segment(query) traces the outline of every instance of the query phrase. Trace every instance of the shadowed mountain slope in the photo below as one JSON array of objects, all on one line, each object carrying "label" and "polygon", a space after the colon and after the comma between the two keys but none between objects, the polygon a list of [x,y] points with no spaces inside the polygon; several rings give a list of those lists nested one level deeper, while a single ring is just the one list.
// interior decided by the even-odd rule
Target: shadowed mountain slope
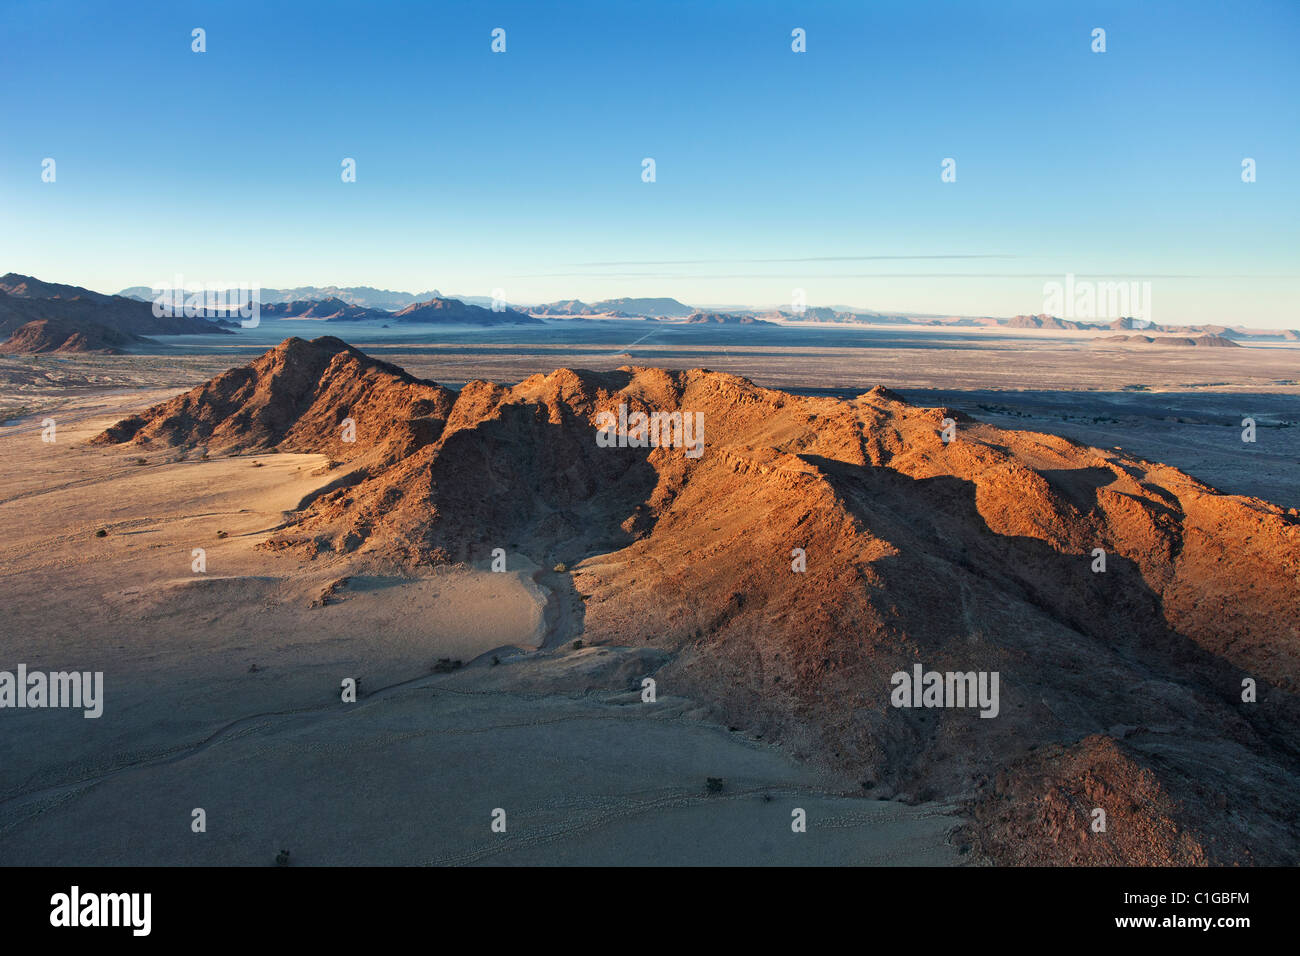
[{"label": "shadowed mountain slope", "polygon": [[109,354],[120,353],[124,347],[147,340],[133,334],[121,332],[98,323],[86,321],[78,322],[55,319],[43,319],[26,323],[15,330],[8,340],[0,344],[0,354],[77,353],[97,352]]},{"label": "shadowed mountain slope", "polygon": [[265,317],[313,319],[331,321],[354,321],[390,318],[392,313],[378,309],[364,307],[349,303],[338,297],[331,297],[321,300],[300,300],[260,305],[260,314]]},{"label": "shadowed mountain slope", "polygon": [[181,316],[154,316],[152,303],[124,297],[106,295],[78,287],[44,282],[29,276],[10,273],[0,278],[0,334],[10,334],[30,321],[51,320],[80,324],[83,332],[92,335],[96,334],[91,325],[101,326],[129,335],[226,334],[227,330],[206,319]]},{"label": "shadowed mountain slope", "polygon": [[427,301],[415,303],[398,311],[391,316],[393,322],[404,324],[463,324],[483,326],[526,324],[541,324],[541,320],[509,308],[498,311],[448,298],[434,298]]}]

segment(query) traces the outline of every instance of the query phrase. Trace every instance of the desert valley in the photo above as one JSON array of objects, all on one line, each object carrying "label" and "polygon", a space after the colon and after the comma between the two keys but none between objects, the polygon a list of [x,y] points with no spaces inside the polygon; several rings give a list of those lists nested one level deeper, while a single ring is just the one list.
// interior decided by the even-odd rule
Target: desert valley
[{"label": "desert valley", "polygon": [[[0,858],[26,864],[644,863],[1290,865],[1300,862],[1300,696],[1300,340],[1244,327],[1194,331],[1058,328],[1044,316],[985,322],[833,315],[826,322],[642,302],[493,309],[450,297],[363,300],[377,290],[287,290],[255,326],[180,317],[160,327],[142,298],[108,296],[10,274],[1,281],[0,492],[4,671],[103,673],[102,715],[32,706],[3,713]],[[927,673],[994,676],[984,708],[921,691]],[[637,426],[699,420],[700,454]]]}]

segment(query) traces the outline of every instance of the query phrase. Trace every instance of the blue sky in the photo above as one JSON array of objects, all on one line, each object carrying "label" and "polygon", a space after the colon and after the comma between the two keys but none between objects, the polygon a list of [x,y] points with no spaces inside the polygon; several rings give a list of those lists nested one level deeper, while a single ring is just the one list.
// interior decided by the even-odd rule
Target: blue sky
[{"label": "blue sky", "polygon": [[[486,295],[501,287],[511,301],[668,294],[693,304],[782,303],[801,287],[810,303],[922,312],[1007,315],[1042,310],[1044,282],[1065,277],[1149,280],[1155,321],[1300,325],[1300,3],[840,2],[477,3],[83,3],[7,0],[1,5],[0,268],[109,291],[183,275],[188,282],[254,282],[265,287],[336,284]],[[807,30],[807,53],[790,51],[792,28]],[[342,158],[357,160],[357,182],[340,182]],[[206,29],[207,53],[191,52],[192,28]],[[943,158],[956,159],[957,182],[939,181]],[[507,53],[490,52],[494,27],[506,29]],[[1257,182],[1241,182],[1242,158],[1257,160]],[[642,158],[655,158],[657,182],[641,182]],[[1091,52],[1093,28],[1106,29],[1106,53]],[[43,158],[56,159],[57,181],[41,182]]]}]

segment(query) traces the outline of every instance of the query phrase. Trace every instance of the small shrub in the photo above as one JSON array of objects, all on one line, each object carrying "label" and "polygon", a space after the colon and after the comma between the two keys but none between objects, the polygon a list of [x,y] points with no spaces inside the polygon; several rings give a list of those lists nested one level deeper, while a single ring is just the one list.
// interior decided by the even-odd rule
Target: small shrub
[{"label": "small shrub", "polygon": [[289,862],[290,852],[289,850],[281,849],[275,857],[275,863],[280,866],[287,866]]},{"label": "small shrub", "polygon": [[709,793],[720,793],[724,788],[724,782],[722,778],[712,777],[706,778],[706,788]]},{"label": "small shrub", "polygon": [[95,537],[101,538],[106,537],[108,533],[106,529],[100,528],[95,533]]}]

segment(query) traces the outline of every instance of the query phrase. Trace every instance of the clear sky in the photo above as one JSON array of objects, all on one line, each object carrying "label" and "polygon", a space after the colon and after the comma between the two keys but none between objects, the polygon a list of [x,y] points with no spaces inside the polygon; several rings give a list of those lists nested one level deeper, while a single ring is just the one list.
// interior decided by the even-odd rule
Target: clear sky
[{"label": "clear sky", "polygon": [[[991,316],[1043,311],[1045,282],[1065,278],[1150,281],[1153,320],[1300,327],[1300,2],[890,2],[493,2],[129,3],[5,0],[0,5],[0,268],[111,292],[183,275],[187,282],[250,282],[266,287],[338,284],[487,296],[500,287],[511,302],[663,294],[697,305],[781,303],[803,287],[809,304]],[[207,53],[191,52],[192,28],[206,29]],[[807,53],[791,52],[793,28],[806,30]],[[506,29],[506,53],[492,53],[490,32]],[[356,159],[356,183],[341,182],[343,158]],[[941,183],[941,162],[956,159],[956,182]],[[1241,182],[1245,157],[1256,160],[1257,182]],[[56,182],[41,182],[44,158],[56,160]],[[656,160],[656,182],[642,182],[643,158]],[[1091,52],[1096,27],[1106,29],[1106,53]]]}]

